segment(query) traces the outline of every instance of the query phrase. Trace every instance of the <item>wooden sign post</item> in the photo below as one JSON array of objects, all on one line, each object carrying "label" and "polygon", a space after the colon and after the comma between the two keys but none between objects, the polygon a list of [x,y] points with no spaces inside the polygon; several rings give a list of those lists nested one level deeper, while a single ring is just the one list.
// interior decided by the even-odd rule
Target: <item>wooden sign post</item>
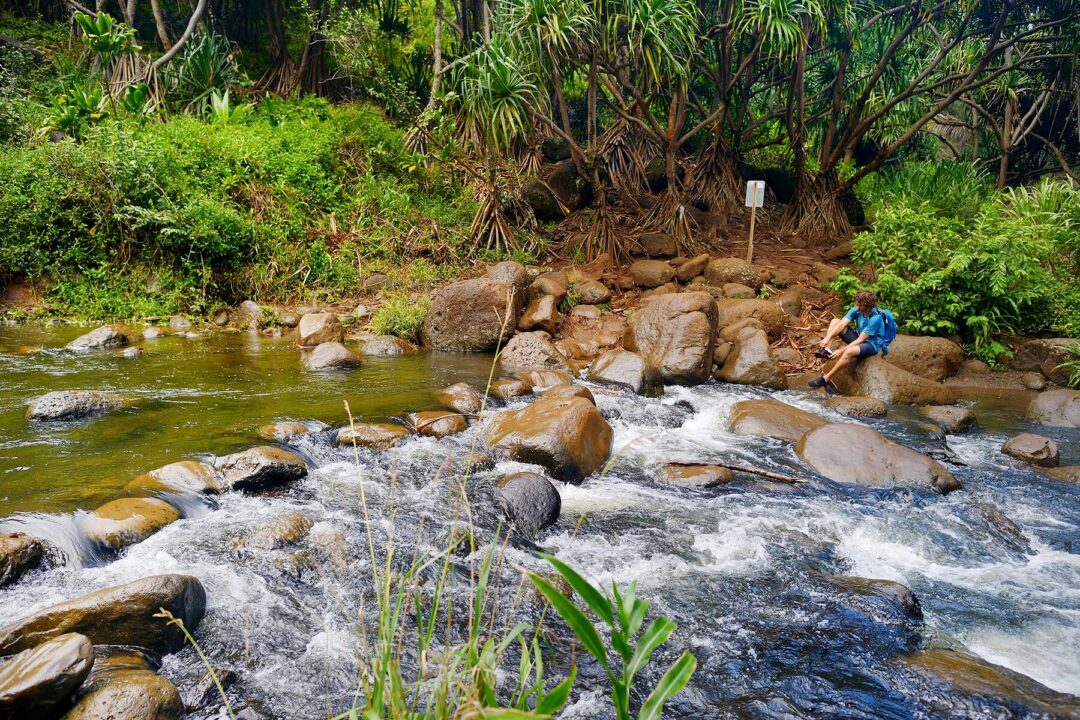
[{"label": "wooden sign post", "polygon": [[763,206],[765,182],[760,180],[747,181],[746,191],[745,206],[751,208],[751,218],[749,232],[749,238],[747,254],[747,263],[752,264],[754,241],[754,236],[756,208]]}]

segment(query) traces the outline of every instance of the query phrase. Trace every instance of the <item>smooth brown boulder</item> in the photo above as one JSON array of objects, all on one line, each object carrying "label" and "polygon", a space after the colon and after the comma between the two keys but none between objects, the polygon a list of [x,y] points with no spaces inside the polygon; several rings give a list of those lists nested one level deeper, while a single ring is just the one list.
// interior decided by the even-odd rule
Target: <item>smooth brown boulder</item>
[{"label": "smooth brown boulder", "polygon": [[360,366],[361,360],[353,351],[340,342],[323,342],[310,351],[306,353],[303,361],[306,368],[311,371],[328,370],[346,370]]},{"label": "smooth brown boulder", "polygon": [[411,424],[419,435],[429,437],[440,438],[464,432],[468,427],[468,421],[462,415],[441,410],[433,410],[410,413],[406,416],[407,421]]},{"label": "smooth brown boulder", "polygon": [[547,398],[562,398],[579,397],[587,400],[595,405],[595,399],[591,391],[586,387],[582,385],[570,384],[564,385],[557,385],[548,389],[543,392],[542,397]]},{"label": "smooth brown boulder", "polygon": [[429,310],[422,327],[422,344],[433,349],[478,352],[494,350],[499,342],[514,332],[524,299],[524,289],[504,280],[514,280],[501,271],[495,275],[502,279],[483,277],[454,282],[434,292]]},{"label": "smooth brown boulder", "polygon": [[366,356],[383,357],[391,357],[415,353],[418,349],[413,344],[401,338],[391,335],[379,335],[363,341],[360,346],[361,353]]},{"label": "smooth brown boulder", "polygon": [[1058,338],[1029,340],[1020,345],[1008,363],[1010,368],[1023,371],[1037,371],[1056,384],[1064,386],[1069,383],[1069,370],[1059,366],[1075,358],[1070,349],[1080,344],[1080,339]]},{"label": "smooth brown boulder", "polygon": [[440,405],[464,414],[476,414],[480,412],[482,404],[482,399],[475,389],[466,383],[461,382],[442,389],[436,393],[436,398]]},{"label": "smooth brown boulder", "polygon": [[630,351],[616,348],[600,356],[589,369],[588,378],[593,381],[627,388],[637,394],[653,397],[663,395],[663,379],[656,369],[648,366],[644,359],[638,354]]},{"label": "smooth brown boulder", "polygon": [[1061,389],[1042,392],[1034,398],[1028,406],[1025,414],[1028,418],[1045,425],[1080,428],[1080,390]]},{"label": "smooth brown boulder", "polygon": [[1039,435],[1028,433],[1023,433],[1012,438],[1004,443],[1001,449],[1003,453],[1037,467],[1052,468],[1059,465],[1060,455],[1057,443],[1050,439]]},{"label": "smooth brown boulder", "polygon": [[669,463],[663,466],[658,476],[658,480],[665,484],[678,487],[699,488],[705,489],[732,482],[735,478],[733,472],[729,469],[718,465],[700,464]]},{"label": "smooth brown boulder", "polygon": [[156,498],[122,498],[110,502],[96,509],[86,517],[83,527],[89,540],[96,544],[117,550],[129,545],[140,542],[180,518],[180,512],[166,501]]},{"label": "smooth brown boulder", "polygon": [[772,357],[768,340],[764,331],[749,327],[741,331],[731,352],[718,372],[717,377],[726,382],[741,384],[757,385],[774,389],[787,389],[787,380],[777,361]]},{"label": "smooth brown boulder", "polygon": [[824,418],[791,405],[770,399],[740,401],[732,407],[729,423],[729,430],[737,435],[766,437],[795,442],[808,432],[828,423]]},{"label": "smooth brown boulder", "polygon": [[573,383],[573,376],[567,372],[562,370],[532,370],[519,373],[518,377],[535,389],[540,388],[540,389],[569,384]]},{"label": "smooth brown boulder", "polygon": [[515,461],[542,465],[557,479],[577,484],[604,465],[611,451],[613,431],[594,404],[583,398],[542,398],[520,410],[504,411],[496,415],[492,421],[486,436],[488,444],[507,453]]},{"label": "smooth brown boulder", "polygon": [[568,294],[569,284],[568,278],[565,272],[555,271],[541,274],[528,286],[528,299],[532,301],[545,297],[551,297],[556,305],[562,301]]},{"label": "smooth brown boulder", "polygon": [[751,287],[738,283],[725,283],[721,289],[725,298],[742,299],[752,299],[757,297],[757,292]]},{"label": "smooth brown boulder", "polygon": [[293,440],[302,435],[313,432],[305,423],[286,421],[261,426],[257,432],[258,437],[269,442],[276,442],[285,443]]},{"label": "smooth brown boulder", "polygon": [[878,487],[905,485],[932,488],[944,494],[961,487],[955,477],[939,463],[911,449],[892,442],[871,428],[847,423],[825,425],[804,435],[796,446],[796,452],[810,468],[833,481]]},{"label": "smooth brown boulder", "polygon": [[771,341],[779,338],[783,331],[785,320],[785,314],[775,302],[757,299],[723,299],[716,301],[717,311],[717,326],[722,329],[746,318],[755,318],[762,323]]},{"label": "smooth brown boulder", "polygon": [[153,495],[195,493],[217,493],[221,491],[214,468],[204,463],[191,460],[186,460],[169,464],[151,471],[134,479],[125,486],[125,492],[131,495]]},{"label": "smooth brown boulder", "polygon": [[531,472],[519,472],[500,478],[497,482],[497,499],[500,509],[516,531],[532,539],[542,530],[557,522],[561,509],[561,497],[558,491],[545,476]]},{"label": "smooth brown boulder", "polygon": [[80,692],[78,701],[74,707],[63,716],[63,720],[178,720],[184,716],[184,706],[178,690],[170,680],[145,667],[132,666],[127,668],[123,663],[111,662],[99,662],[86,685]]},{"label": "smooth brown boulder", "polygon": [[950,406],[929,405],[920,408],[920,412],[947,432],[956,433],[969,429],[975,425],[976,417],[973,411],[969,408]]},{"label": "smooth brown boulder", "polygon": [[664,382],[678,384],[699,384],[707,381],[712,367],[714,345],[717,326],[716,306],[710,295],[704,292],[687,292],[656,297],[643,304],[630,319],[624,339],[625,349],[639,353],[648,367],[657,369]]},{"label": "smooth brown boulder", "polygon": [[889,346],[889,352],[885,357],[890,363],[914,374],[939,382],[956,374],[964,358],[963,349],[953,341],[941,337],[898,335]]},{"label": "smooth brown boulder", "polygon": [[610,289],[598,280],[590,280],[574,285],[574,290],[579,294],[581,303],[588,305],[598,305],[606,303],[610,301],[612,296]]},{"label": "smooth brown boulder", "polygon": [[94,649],[89,639],[78,633],[67,633],[19,653],[0,666],[0,718],[7,720],[29,719],[48,720],[59,717],[71,697],[89,674],[94,661]]},{"label": "smooth brown boulder", "polygon": [[1049,476],[1060,481],[1080,484],[1080,465],[1071,465],[1052,468],[1047,468],[1044,472]]},{"label": "smooth brown boulder", "polygon": [[686,283],[693,279],[702,275],[706,268],[709,262],[709,254],[700,254],[679,265],[676,271],[676,278],[682,282]]},{"label": "smooth brown boulder", "polygon": [[505,371],[514,372],[537,369],[553,369],[571,371],[571,366],[550,340],[548,334],[538,331],[518,334],[508,342],[499,355],[500,366]]},{"label": "smooth brown boulder", "polygon": [[704,276],[708,284],[717,287],[721,287],[727,283],[736,283],[748,286],[756,290],[763,285],[762,279],[753,266],[741,259],[728,257],[712,260],[705,269]]},{"label": "smooth brown boulder", "polygon": [[863,396],[841,397],[832,397],[824,401],[823,405],[828,408],[848,417],[884,417],[887,413],[887,407],[884,402],[875,398]]},{"label": "smooth brown boulder", "polygon": [[400,444],[411,435],[410,431],[403,426],[389,423],[356,423],[351,427],[340,430],[337,437],[337,444],[342,447],[355,445],[359,447],[364,447],[383,450]]},{"label": "smooth brown boulder", "polygon": [[341,343],[344,339],[344,330],[336,314],[330,313],[309,313],[302,316],[296,330],[296,344],[303,347],[312,347],[325,343]]},{"label": "smooth brown boulder", "polygon": [[674,238],[666,232],[646,232],[639,236],[637,246],[633,248],[634,254],[643,255],[649,258],[671,258],[678,254],[678,247]]},{"label": "smooth brown boulder", "polygon": [[492,382],[489,390],[490,395],[504,401],[514,398],[526,396],[533,394],[532,384],[516,378],[500,378]]},{"label": "smooth brown boulder", "polygon": [[223,457],[219,460],[218,471],[221,487],[225,489],[257,491],[303,478],[307,475],[306,463],[296,454],[282,449],[269,446],[261,446]]},{"label": "smooth brown boulder", "polygon": [[671,282],[675,276],[675,270],[669,263],[658,260],[645,259],[636,261],[629,267],[628,272],[635,285],[642,288],[655,288]]},{"label": "smooth brown boulder", "polygon": [[44,549],[42,543],[38,540],[22,533],[5,533],[0,535],[0,587],[16,581],[27,571],[37,567],[43,556]]},{"label": "smooth brown boulder", "polygon": [[13,654],[70,632],[84,634],[96,645],[128,645],[145,648],[159,654],[178,651],[184,644],[185,638],[179,629],[154,616],[162,607],[181,619],[189,631],[194,631],[205,613],[206,595],[202,584],[194,577],[174,574],[148,577],[123,585],[107,588],[70,600],[53,605],[0,628],[0,656]]},{"label": "smooth brown boulder", "polygon": [[32,399],[28,404],[26,418],[33,421],[68,421],[84,419],[120,409],[127,405],[127,400],[122,396],[109,392],[90,390],[77,390],[73,391],[53,391]]},{"label": "smooth brown boulder", "polygon": [[941,383],[914,374],[892,364],[879,356],[873,356],[855,363],[854,370],[850,366],[834,376],[834,384],[846,395],[874,397],[888,404],[943,405],[952,405],[957,400],[954,391]]},{"label": "smooth brown boulder", "polygon": [[563,315],[559,312],[555,298],[551,295],[545,295],[539,298],[532,300],[518,321],[518,328],[523,331],[542,330],[550,334],[554,335],[563,322]]},{"label": "smooth brown boulder", "polygon": [[742,330],[748,327],[764,331],[765,329],[764,325],[761,321],[754,317],[748,317],[737,321],[720,329],[718,333],[718,340],[725,342],[734,343],[737,339]]},{"label": "smooth brown boulder", "polygon": [[110,326],[102,326],[73,340],[64,347],[69,350],[86,351],[103,350],[125,346],[129,341],[126,335]]}]

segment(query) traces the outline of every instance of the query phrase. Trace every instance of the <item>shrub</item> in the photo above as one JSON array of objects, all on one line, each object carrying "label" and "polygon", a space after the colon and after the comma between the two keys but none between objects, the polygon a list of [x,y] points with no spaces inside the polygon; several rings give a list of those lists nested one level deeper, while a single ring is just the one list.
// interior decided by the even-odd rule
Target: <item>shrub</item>
[{"label": "shrub", "polygon": [[391,294],[383,305],[372,314],[370,325],[372,331],[379,335],[390,334],[412,342],[418,342],[422,325],[430,306],[430,300],[425,296],[418,298],[412,298],[404,294]]}]

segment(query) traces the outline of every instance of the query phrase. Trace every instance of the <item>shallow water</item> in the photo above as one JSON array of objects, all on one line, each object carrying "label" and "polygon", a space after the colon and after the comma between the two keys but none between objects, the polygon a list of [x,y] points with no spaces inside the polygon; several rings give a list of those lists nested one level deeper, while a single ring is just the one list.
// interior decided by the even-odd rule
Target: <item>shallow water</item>
[{"label": "shallow water", "polygon": [[[664,487],[653,479],[667,461],[727,461],[807,476],[789,444],[734,436],[724,430],[732,405],[742,398],[772,396],[838,420],[813,395],[714,385],[670,389],[658,400],[596,390],[597,403],[615,430],[616,459],[609,473],[576,486],[560,485],[562,516],[537,542],[598,582],[639,583],[639,592],[680,625],[672,641],[657,655],[668,662],[689,647],[700,665],[688,689],[667,707],[666,718],[787,718],[1036,717],[988,697],[967,695],[903,669],[898,657],[927,643],[962,647],[1065,693],[1080,694],[1080,489],[1008,463],[998,449],[1009,434],[1031,428],[996,399],[985,402],[988,429],[948,439],[966,467],[951,467],[965,487],[947,497],[911,489],[877,490],[836,485],[819,478],[795,488],[743,478],[733,485],[705,492]],[[384,454],[333,449],[329,432],[306,436],[296,448],[318,465],[304,481],[267,495],[226,494],[110,561],[71,551],[67,565],[38,571],[0,593],[0,623],[81,592],[165,571],[198,576],[208,590],[209,610],[197,636],[215,663],[241,672],[237,698],[276,718],[316,718],[349,708],[356,688],[359,656],[372,602],[366,528],[382,549],[392,534],[402,557],[438,552],[459,512],[455,489],[461,477],[454,465],[484,432],[482,423],[454,439],[414,439]],[[254,427],[277,418],[343,423],[342,396],[362,417],[375,419],[430,405],[428,389],[464,379],[482,387],[487,358],[428,355],[369,364],[350,375],[317,376],[300,371],[296,350],[283,342],[226,335],[208,340],[159,339],[138,361],[49,353],[0,359],[6,376],[16,370],[0,396],[3,512],[49,510],[51,515],[18,515],[0,523],[0,530],[29,526],[77,536],[77,517],[63,512],[109,499],[135,474],[191,454],[227,452],[255,444]],[[146,405],[69,430],[27,427],[18,404],[50,388],[103,386],[143,398]],[[918,626],[881,604],[836,589],[827,574],[893,579],[910,586],[921,600],[926,625]],[[530,593],[516,593],[520,566],[541,570],[543,565],[521,546],[510,546],[499,576],[498,599],[509,615],[535,620],[540,609]],[[294,548],[252,551],[241,539],[293,509],[316,521],[310,536]],[[468,480],[478,540],[488,540],[497,521],[490,490],[494,477],[525,466],[505,462]],[[596,665],[584,663],[566,718],[611,717],[611,710]],[[900,415],[870,424],[898,441],[920,449],[936,443]],[[163,671],[182,688],[201,674],[190,649],[166,659]],[[0,352],[37,341],[58,347],[68,336],[50,331],[28,342],[32,329],[0,329]],[[1062,464],[1080,463],[1077,432],[1040,427],[1062,447]],[[984,517],[985,506],[992,506],[1022,528],[1021,538],[997,531]],[[470,557],[459,556],[451,580],[458,603],[466,600]],[[362,486],[372,522],[368,526],[359,500]],[[643,676],[648,687],[659,677],[652,668]]]}]

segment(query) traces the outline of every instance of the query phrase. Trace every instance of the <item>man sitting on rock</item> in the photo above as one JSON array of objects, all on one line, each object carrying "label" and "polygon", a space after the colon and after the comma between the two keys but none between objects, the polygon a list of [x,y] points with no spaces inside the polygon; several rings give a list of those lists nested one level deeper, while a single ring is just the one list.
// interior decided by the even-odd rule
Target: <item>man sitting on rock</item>
[{"label": "man sitting on rock", "polygon": [[[815,388],[825,388],[830,394],[839,392],[831,381],[841,370],[859,359],[875,355],[885,347],[885,315],[877,309],[877,296],[871,291],[861,290],[855,296],[856,305],[841,318],[836,318],[831,321],[827,333],[820,343],[822,349],[815,354],[820,357],[831,358],[835,360],[833,367],[821,377],[810,382],[809,386]],[[838,336],[848,345],[841,350],[834,353],[828,348]],[[853,321],[856,328],[850,327]]]}]

